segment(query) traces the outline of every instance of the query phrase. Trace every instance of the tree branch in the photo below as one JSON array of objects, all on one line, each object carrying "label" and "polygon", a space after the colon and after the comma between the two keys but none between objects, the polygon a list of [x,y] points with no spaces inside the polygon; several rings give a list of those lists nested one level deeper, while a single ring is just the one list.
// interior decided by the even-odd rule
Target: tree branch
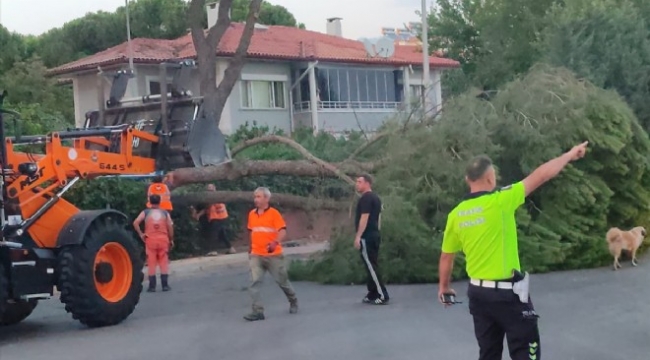
[{"label": "tree branch", "polygon": [[245,63],[244,59],[247,54],[255,28],[255,25],[258,19],[261,6],[262,0],[252,0],[249,7],[249,11],[239,44],[234,55],[230,60],[227,68],[224,73],[224,77],[217,88],[216,97],[225,104],[226,101],[236,83]]},{"label": "tree branch", "polygon": [[392,133],[393,132],[384,132],[382,133],[377,134],[374,136],[368,141],[363,144],[352,153],[348,158],[348,160],[352,160],[354,159],[372,145]]},{"label": "tree branch", "polygon": [[[229,15],[232,5],[233,0],[220,0],[219,5],[217,23],[209,29],[206,39],[207,44],[216,52],[221,39],[229,27],[231,23],[231,19]],[[205,2],[205,0],[199,2]]]},{"label": "tree branch", "polygon": [[202,9],[205,4],[205,0],[192,0],[189,5],[188,12],[188,23],[191,32],[193,43],[198,56],[199,52],[199,48],[206,46],[205,42],[206,40],[204,31],[203,31],[201,18],[203,14]]},{"label": "tree branch", "polygon": [[252,146],[264,143],[281,143],[289,146],[296,150],[306,159],[328,170],[350,185],[354,185],[356,182],[335,166],[316,157],[301,145],[295,141],[289,138],[277,135],[269,135],[255,138],[245,141],[234,148],[231,153],[233,157],[245,149]]},{"label": "tree branch", "polygon": [[[194,193],[173,195],[172,200],[176,208],[183,206],[196,205],[207,205],[217,203],[240,203],[253,205],[253,192],[231,191],[207,191]],[[309,210],[315,209],[330,210],[341,210],[347,207],[347,202],[322,199],[285,194],[273,194],[270,201],[272,205],[278,205],[287,208]]]}]

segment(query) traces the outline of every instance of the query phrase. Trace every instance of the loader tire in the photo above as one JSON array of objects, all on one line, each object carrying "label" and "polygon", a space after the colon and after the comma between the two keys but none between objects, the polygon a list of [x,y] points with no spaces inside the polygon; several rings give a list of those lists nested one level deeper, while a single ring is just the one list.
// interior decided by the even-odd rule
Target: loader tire
[{"label": "loader tire", "polygon": [[139,301],[143,283],[143,263],[141,255],[143,249],[122,224],[110,222],[105,218],[98,218],[89,227],[80,245],[69,245],[62,248],[59,254],[57,287],[61,293],[60,299],[74,319],[89,327],[98,327],[116,325],[131,315]]},{"label": "loader tire", "polygon": [[31,300],[27,301],[22,301],[10,303],[5,303],[4,313],[0,317],[0,326],[8,326],[17,324],[29,317],[38,304],[38,300]]}]

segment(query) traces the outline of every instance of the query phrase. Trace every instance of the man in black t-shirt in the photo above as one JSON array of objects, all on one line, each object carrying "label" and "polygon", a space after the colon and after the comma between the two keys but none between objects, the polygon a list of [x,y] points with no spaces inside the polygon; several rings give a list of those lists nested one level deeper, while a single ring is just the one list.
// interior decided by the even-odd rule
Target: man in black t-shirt
[{"label": "man in black t-shirt", "polygon": [[362,302],[366,303],[380,305],[387,304],[389,300],[389,296],[381,279],[378,267],[378,259],[380,243],[381,239],[380,234],[380,221],[382,206],[380,198],[371,190],[372,182],[372,178],[368,175],[362,175],[356,179],[356,190],[362,195],[357,204],[355,220],[356,235],[354,243],[355,248],[359,249],[361,254],[362,259],[367,271],[367,285],[368,293]]}]

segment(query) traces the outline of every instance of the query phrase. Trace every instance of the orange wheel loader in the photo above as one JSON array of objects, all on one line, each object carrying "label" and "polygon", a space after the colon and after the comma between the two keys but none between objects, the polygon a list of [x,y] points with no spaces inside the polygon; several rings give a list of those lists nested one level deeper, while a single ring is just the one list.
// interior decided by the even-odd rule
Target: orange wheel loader
[{"label": "orange wheel loader", "polygon": [[[206,118],[202,111],[202,98],[193,96],[184,86],[194,65],[190,60],[174,64],[161,64],[161,78],[165,79],[170,68],[177,71],[169,93],[163,81],[161,95],[132,99],[122,99],[132,72],[119,71],[110,75],[113,81],[109,100],[103,101],[103,91],[98,91],[99,110],[87,113],[85,126],[36,136],[5,137],[5,115],[10,114],[16,125],[20,114],[1,108],[5,92],[0,97],[0,159],[2,171],[0,175],[0,220],[2,224],[2,238],[0,242],[0,326],[16,324],[29,316],[40,301],[54,296],[55,287],[60,291],[60,300],[73,318],[90,327],[97,327],[118,324],[129,316],[138,304],[143,285],[144,245],[132,229],[131,220],[123,213],[113,209],[80,210],[62,197],[79,179],[92,179],[102,176],[151,175],[181,167],[211,165],[230,160],[230,154],[223,136],[212,119]],[[13,149],[22,145],[41,146],[39,153],[18,152]],[[100,71],[99,77],[102,88],[105,74]]]}]

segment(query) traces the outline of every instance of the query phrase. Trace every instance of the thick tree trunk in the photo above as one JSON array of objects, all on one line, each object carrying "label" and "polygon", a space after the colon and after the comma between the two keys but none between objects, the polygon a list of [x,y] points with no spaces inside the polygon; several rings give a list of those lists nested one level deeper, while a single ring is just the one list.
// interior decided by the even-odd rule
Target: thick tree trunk
[{"label": "thick tree trunk", "polygon": [[222,79],[217,87],[216,60],[217,62],[216,52],[222,38],[232,23],[228,15],[234,0],[219,0],[219,15],[216,24],[208,30],[207,37],[202,27],[203,8],[206,0],[192,0],[188,12],[188,18],[191,29],[192,37],[197,56],[200,79],[200,87],[201,95],[204,99],[203,104],[203,111],[205,119],[214,119],[217,127],[226,102],[241,73],[254,30],[254,26],[258,18],[262,0],[252,0],[249,8],[249,12],[239,44],[234,55],[231,59]]},{"label": "thick tree trunk", "polygon": [[[299,161],[261,161],[257,160],[241,161],[235,161],[218,165],[199,168],[185,168],[176,170],[168,175],[167,180],[170,186],[174,188],[195,183],[203,183],[224,180],[236,180],[244,177],[264,175],[283,175],[303,177],[327,177],[331,178],[338,177],[338,174],[325,167],[313,163],[305,160]],[[347,163],[329,164],[341,170],[340,172],[356,175],[363,171],[369,171],[373,168],[371,164],[356,164],[351,162]]]},{"label": "thick tree trunk", "polygon": [[[183,206],[197,205],[201,204],[206,205],[217,203],[239,203],[250,204],[253,208],[253,192],[229,191],[216,191],[212,192],[205,192],[186,194],[173,195],[172,198],[175,208]],[[318,209],[339,211],[345,209],[350,205],[346,202],[312,198],[285,194],[272,194],[271,201],[271,205],[287,208],[309,210]]]}]

